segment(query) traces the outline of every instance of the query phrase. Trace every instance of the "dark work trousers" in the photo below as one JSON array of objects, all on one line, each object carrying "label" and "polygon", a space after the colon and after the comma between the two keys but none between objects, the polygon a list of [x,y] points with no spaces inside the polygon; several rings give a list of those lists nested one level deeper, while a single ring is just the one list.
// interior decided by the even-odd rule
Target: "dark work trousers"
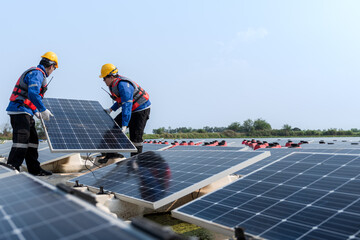
[{"label": "dark work trousers", "polygon": [[[135,153],[131,153],[131,157],[137,154],[142,153],[143,147],[143,136],[145,127],[150,115],[150,108],[144,110],[136,112],[132,112],[130,121],[128,126],[130,135],[130,139],[137,149],[138,151]],[[122,127],[122,113],[121,113],[114,119],[118,125]]]},{"label": "dark work trousers", "polygon": [[25,159],[29,173],[34,174],[38,174],[40,170],[40,164],[38,160],[38,137],[37,132],[35,126],[35,121],[32,116],[25,114],[15,114],[10,116],[11,123],[13,130],[13,143],[8,159],[7,163],[19,170],[19,168]]}]

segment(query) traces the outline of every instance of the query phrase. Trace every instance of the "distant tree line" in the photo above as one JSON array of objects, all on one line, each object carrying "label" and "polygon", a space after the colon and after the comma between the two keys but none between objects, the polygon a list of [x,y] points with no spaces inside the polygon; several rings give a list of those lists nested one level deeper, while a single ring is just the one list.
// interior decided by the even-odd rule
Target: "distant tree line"
[{"label": "distant tree line", "polygon": [[[190,135],[204,138],[223,137],[271,137],[302,136],[306,137],[327,136],[360,136],[360,129],[354,128],[350,130],[346,130],[333,128],[321,130],[303,130],[297,127],[293,127],[285,123],[281,129],[273,129],[269,123],[265,120],[260,118],[255,120],[247,119],[242,124],[239,122],[234,122],[226,127],[212,127],[206,126],[199,129],[194,129],[190,127],[181,127],[173,129],[170,127],[167,128],[163,127],[157,129],[153,129],[153,133],[154,137],[173,138],[185,138]],[[145,137],[151,138],[151,134],[149,134]],[[194,136],[189,138],[195,138]]]},{"label": "distant tree line", "polygon": [[[347,130],[333,128],[321,130],[303,130],[297,127],[293,127],[285,123],[281,129],[272,129],[271,125],[265,120],[260,118],[255,120],[247,119],[242,124],[239,122],[234,122],[226,127],[212,127],[208,126],[198,129],[187,127],[180,127],[173,129],[170,127],[167,128],[163,127],[157,129],[153,129],[153,134],[145,134],[144,138],[172,138],[176,139],[187,138],[234,138],[257,137],[286,137],[295,136],[302,137],[339,136],[360,136],[360,129],[354,128]],[[12,129],[9,123],[4,125],[4,126],[0,135],[0,139],[12,139]],[[40,121],[36,121],[36,126],[39,137],[39,139],[46,139],[45,133],[41,125]]]},{"label": "distant tree line", "polygon": [[[6,123],[3,128],[1,133],[0,134],[0,139],[4,140],[8,140],[12,139],[12,128],[9,123]],[[39,139],[46,139],[45,131],[44,130],[42,126],[40,121],[36,121],[35,124],[36,129],[38,134]]]}]

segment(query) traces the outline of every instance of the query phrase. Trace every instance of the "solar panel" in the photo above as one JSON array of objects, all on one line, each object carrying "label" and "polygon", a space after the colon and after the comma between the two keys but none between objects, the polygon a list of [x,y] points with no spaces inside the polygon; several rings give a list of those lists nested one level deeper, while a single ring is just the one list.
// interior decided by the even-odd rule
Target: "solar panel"
[{"label": "solar panel", "polygon": [[210,151],[221,150],[221,151],[225,150],[234,151],[238,151],[243,149],[243,147],[230,147],[212,146],[185,146],[179,145],[169,149],[167,150],[188,150],[205,151]]},{"label": "solar panel", "polygon": [[259,149],[255,151],[269,151],[271,152],[271,156],[255,163],[235,173],[239,175],[244,175],[248,174],[265,166],[272,163],[273,162],[294,152],[304,152],[325,153],[333,153],[354,154],[360,154],[360,149],[351,149],[353,148],[345,149],[322,149],[318,148],[314,149],[292,148],[268,148],[264,149]]},{"label": "solar panel", "polygon": [[51,117],[50,121],[42,121],[47,137],[50,148],[52,152],[137,152],[135,147],[121,130],[121,129],[107,113],[106,114],[99,102],[95,101],[79,100],[65,99],[47,98],[43,100],[45,106],[53,113],[54,117]]},{"label": "solar panel", "polygon": [[153,239],[121,221],[105,214],[96,208],[85,202],[70,195],[64,193],[26,174],[19,174],[6,177],[0,179],[0,239],[34,239],[38,240],[61,239]]},{"label": "solar panel", "polygon": [[101,185],[105,190],[116,193],[119,198],[140,205],[151,208],[156,209],[207,185],[238,170],[247,165],[257,161],[269,155],[269,153],[259,152],[247,152],[213,151],[209,152],[199,151],[148,151],[123,161],[109,165],[73,179],[68,182],[74,182],[78,179],[81,184],[94,188],[100,188]]},{"label": "solar panel", "polygon": [[212,229],[228,235],[233,235],[234,227],[239,226],[245,229],[246,234],[267,239],[359,239],[360,232],[360,155],[352,155],[308,153],[294,153],[227,186],[179,208],[172,212],[174,217]]}]

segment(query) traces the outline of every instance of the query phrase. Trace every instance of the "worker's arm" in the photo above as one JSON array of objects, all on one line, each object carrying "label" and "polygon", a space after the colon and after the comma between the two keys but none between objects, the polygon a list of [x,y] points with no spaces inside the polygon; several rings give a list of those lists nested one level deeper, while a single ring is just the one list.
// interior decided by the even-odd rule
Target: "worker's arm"
[{"label": "worker's arm", "polygon": [[134,87],[129,82],[123,81],[119,83],[118,87],[122,102],[122,126],[128,126],[131,116],[132,111],[133,99]]}]

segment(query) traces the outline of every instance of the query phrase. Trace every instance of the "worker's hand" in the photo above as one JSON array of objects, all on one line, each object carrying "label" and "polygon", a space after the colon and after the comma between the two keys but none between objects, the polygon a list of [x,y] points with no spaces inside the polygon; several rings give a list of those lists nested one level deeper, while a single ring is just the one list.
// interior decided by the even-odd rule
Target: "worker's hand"
[{"label": "worker's hand", "polygon": [[127,126],[123,126],[122,128],[122,132],[125,134],[126,134]]},{"label": "worker's hand", "polygon": [[104,109],[104,111],[108,114],[109,114],[113,111],[112,110],[111,108],[107,109]]},{"label": "worker's hand", "polygon": [[44,120],[48,120],[46,121],[50,120],[50,116],[54,117],[52,116],[55,116],[49,111],[51,110],[46,109],[46,110],[40,113],[41,114],[41,118]]},{"label": "worker's hand", "polygon": [[36,118],[40,119],[40,113],[39,112],[35,112],[34,115]]}]

